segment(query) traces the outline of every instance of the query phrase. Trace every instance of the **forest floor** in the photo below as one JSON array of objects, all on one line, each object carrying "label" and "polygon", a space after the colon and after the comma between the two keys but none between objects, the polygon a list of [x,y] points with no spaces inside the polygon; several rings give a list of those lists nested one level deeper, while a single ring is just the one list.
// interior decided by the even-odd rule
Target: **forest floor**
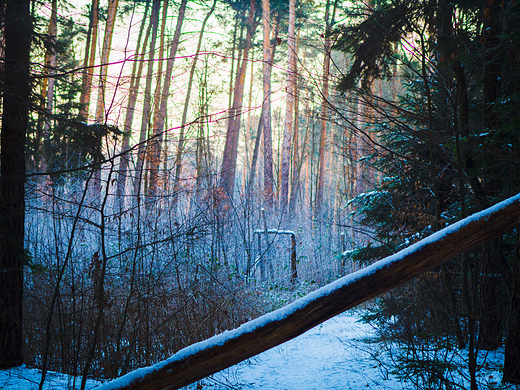
[{"label": "forest floor", "polygon": [[[329,320],[298,337],[284,344],[185,388],[190,390],[203,389],[260,389],[264,390],[359,389],[401,389],[428,388],[424,381],[417,385],[418,376],[405,378],[394,372],[395,363],[403,351],[393,348],[389,349],[390,344],[378,340],[376,331],[371,325],[359,322],[360,315],[359,311],[350,311]],[[519,387],[500,385],[503,350],[479,354],[479,370],[477,374],[480,389],[514,389]],[[444,376],[453,384],[453,388],[469,388],[469,384],[466,366],[467,351],[435,351],[436,358],[442,356],[446,362],[450,362],[450,370],[444,372]],[[40,375],[38,370],[23,367],[0,372],[0,389],[38,389]],[[57,373],[48,373],[44,390],[62,390],[73,388],[73,378]],[[101,382],[91,381],[87,382],[87,389],[92,390]],[[79,389],[80,379],[76,378],[76,385]]]}]

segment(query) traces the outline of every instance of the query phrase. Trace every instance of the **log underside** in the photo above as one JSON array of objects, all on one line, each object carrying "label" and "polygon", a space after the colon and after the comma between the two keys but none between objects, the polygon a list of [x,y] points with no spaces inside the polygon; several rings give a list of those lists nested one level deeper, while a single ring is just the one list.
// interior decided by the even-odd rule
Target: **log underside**
[{"label": "log underside", "polygon": [[126,390],[137,389],[143,390],[152,389],[177,389],[231,366],[300,335],[317,325],[347,310],[388,291],[470,249],[494,238],[520,225],[520,193],[496,206],[479,213],[478,219],[472,216],[439,232],[435,239],[427,238],[411,247],[378,262],[366,269],[344,277],[344,281],[324,288],[322,293],[311,299],[302,298],[302,303],[297,305],[285,315],[271,317],[268,321],[256,321],[259,325],[246,332],[238,332],[218,343],[207,343],[207,347],[196,348],[191,352],[184,351],[177,360],[174,356],[160,368],[129,380],[114,380],[101,388]]}]

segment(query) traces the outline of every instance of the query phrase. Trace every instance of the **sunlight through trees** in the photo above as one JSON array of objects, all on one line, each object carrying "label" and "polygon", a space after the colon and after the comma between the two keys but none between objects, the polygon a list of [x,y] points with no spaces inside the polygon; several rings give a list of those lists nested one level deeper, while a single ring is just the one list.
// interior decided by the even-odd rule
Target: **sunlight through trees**
[{"label": "sunlight through trees", "polygon": [[[42,388],[48,369],[73,375],[82,389],[88,377],[110,379],[163,359],[186,346],[242,324],[404,248],[456,222],[520,192],[520,144],[518,139],[520,35],[520,6],[514,1],[429,1],[249,0],[195,1],[141,0],[43,1],[10,0],[2,3],[0,49],[1,66],[0,289],[0,370],[24,363],[42,369]],[[367,304],[365,318],[399,346],[395,370],[414,379],[418,388],[452,388],[441,362],[427,351],[437,348],[468,348],[467,373],[475,390],[478,351],[505,348],[504,382],[520,383],[519,233],[517,227],[463,253]]]}]

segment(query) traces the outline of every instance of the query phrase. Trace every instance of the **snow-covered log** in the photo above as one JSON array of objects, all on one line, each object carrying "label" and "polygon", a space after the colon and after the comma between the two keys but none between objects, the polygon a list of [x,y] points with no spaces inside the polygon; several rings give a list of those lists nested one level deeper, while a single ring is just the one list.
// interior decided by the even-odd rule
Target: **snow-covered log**
[{"label": "snow-covered log", "polygon": [[293,338],[346,310],[377,296],[443,263],[461,253],[490,240],[520,225],[520,193],[494,206],[447,227],[407,248],[372,265],[335,281],[282,308],[244,324],[236,329],[222,333],[207,340],[189,346],[167,359],[153,366],[139,369],[104,385],[99,389],[141,389],[176,389],[224,369]]}]

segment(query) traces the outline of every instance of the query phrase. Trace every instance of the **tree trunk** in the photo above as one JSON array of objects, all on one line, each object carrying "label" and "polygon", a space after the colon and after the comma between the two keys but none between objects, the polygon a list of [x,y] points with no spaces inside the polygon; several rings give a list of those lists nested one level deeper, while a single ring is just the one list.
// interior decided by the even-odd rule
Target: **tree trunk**
[{"label": "tree trunk", "polygon": [[[299,127],[299,102],[298,79],[298,71],[297,64],[295,64],[295,71],[294,96],[295,100],[294,115],[294,125],[293,148],[293,161],[291,183],[291,189],[289,201],[289,215],[294,216],[296,209],[296,204],[300,191],[300,176],[303,158],[303,151],[305,148],[305,144],[301,143],[302,147],[300,152]],[[295,50],[298,54],[299,40],[299,31],[295,43],[296,48]],[[303,63],[305,60],[305,55],[303,58]]]},{"label": "tree trunk", "polygon": [[[181,34],[187,2],[187,0],[182,0],[179,7],[178,15],[173,39],[170,44],[170,49],[166,67],[166,71],[162,88],[161,96],[159,105],[155,109],[153,121],[153,132],[155,137],[161,139],[163,138],[159,136],[164,130],[165,119],[167,114],[167,104],[172,76],[175,57],[177,52]],[[157,140],[153,141],[157,143]]]},{"label": "tree trunk", "polygon": [[107,18],[101,58],[100,69],[99,90],[95,117],[96,123],[101,124],[106,123],[106,117],[108,113],[105,112],[105,100],[107,72],[114,28],[116,15],[117,14],[118,0],[110,0],[108,5]]},{"label": "tree trunk", "polygon": [[163,0],[163,8],[161,16],[160,42],[159,46],[158,55],[159,60],[156,75],[156,84],[153,102],[154,108],[154,119],[152,129],[152,134],[153,140],[151,140],[148,153],[149,163],[149,184],[147,190],[147,197],[158,195],[157,183],[158,179],[158,175],[161,157],[161,151],[163,136],[164,120],[162,127],[156,122],[156,118],[160,109],[162,90],[163,64],[165,40],[165,29],[167,16],[168,0]]},{"label": "tree trunk", "polygon": [[[263,126],[262,119],[264,115],[263,111],[267,109],[267,104],[262,104],[260,119],[258,123],[257,131],[251,164],[251,168],[248,183],[246,188],[246,192],[249,196],[255,181],[256,177],[258,157],[259,155],[260,143],[262,136]],[[269,65],[270,72],[272,69],[272,65],[274,61],[275,52],[278,45],[278,40],[273,40],[273,45],[270,51],[270,59]],[[277,36],[282,15],[278,14],[276,23],[275,32],[274,36]]]},{"label": "tree trunk", "polygon": [[[326,158],[327,130],[327,121],[329,90],[329,79],[331,56],[330,58],[331,48],[330,31],[332,24],[331,22],[334,18],[334,11],[332,13],[332,18],[330,18],[330,0],[327,0],[325,18],[325,31],[323,76],[322,93],[322,102],[320,124],[321,124],[318,171],[316,195],[314,216],[317,220],[321,221],[323,211],[325,171]],[[336,8],[337,0],[335,0],[334,9]]]},{"label": "tree trunk", "polygon": [[[198,132],[196,148],[196,188],[195,192],[198,193],[202,188],[203,182],[208,180],[210,169],[209,158],[210,160],[208,140],[205,133],[206,125],[206,121],[200,120],[198,124]],[[208,89],[209,67],[209,62],[206,58],[204,61],[204,69],[201,78],[201,84],[199,88],[199,118],[207,118],[209,114],[209,93]]]},{"label": "tree trunk", "polygon": [[251,49],[250,73],[249,80],[249,90],[248,97],[247,116],[245,122],[246,128],[244,132],[244,138],[245,152],[243,168],[242,183],[242,192],[245,194],[247,190],[249,170],[251,166],[249,148],[250,143],[251,139],[251,133],[253,128],[251,120],[252,107],[253,101],[253,93],[256,88],[254,88],[255,73],[254,71],[256,62],[255,57],[255,49],[254,44]]},{"label": "tree trunk", "polygon": [[192,87],[196,66],[202,43],[204,32],[207,22],[215,10],[216,4],[216,0],[214,0],[213,5],[203,21],[199,35],[196,51],[190,71],[188,82],[188,87],[184,101],[184,106],[180,130],[177,152],[175,162],[175,167],[174,188],[179,188],[182,166],[182,157],[185,140],[185,129]]},{"label": "tree trunk", "polygon": [[273,204],[274,191],[273,164],[272,137],[271,108],[271,69],[272,67],[270,51],[270,31],[271,27],[270,16],[270,0],[262,0],[263,41],[263,102],[260,120],[262,124],[264,147],[264,189],[263,193],[264,199],[264,203],[268,211],[269,215],[271,215]]},{"label": "tree trunk", "polygon": [[139,143],[138,147],[136,169],[135,171],[133,195],[138,205],[140,201],[141,183],[143,175],[143,170],[147,146],[149,141],[148,136],[149,124],[151,112],[152,98],[151,94],[155,53],[155,45],[157,36],[158,28],[159,11],[160,5],[160,0],[153,0],[152,5],[152,9],[150,22],[151,28],[151,37],[149,49],[149,57],[144,95],[144,99],[142,116]]},{"label": "tree trunk", "polygon": [[[239,23],[239,16],[238,11],[235,18],[235,25],[233,31],[233,42],[231,52],[231,64],[229,85],[228,94],[228,103],[227,107],[231,108],[233,99],[233,84],[235,71],[234,67],[236,62],[237,62],[235,56],[235,52],[237,48],[237,30]],[[239,39],[239,42],[241,42],[243,37],[243,31],[244,27],[241,23]],[[246,13],[243,9],[241,17]],[[240,58],[240,48],[239,53],[237,58]],[[229,116],[228,121],[228,125],[231,118]]]},{"label": "tree trunk", "polygon": [[295,22],[296,0],[290,0],[289,5],[288,54],[287,94],[286,103],[286,108],[285,129],[282,152],[281,183],[281,190],[280,207],[283,218],[287,211],[289,195],[289,174],[290,170],[291,138],[293,131],[295,131],[294,120],[294,114],[296,87],[296,53]]},{"label": "tree trunk", "polygon": [[[469,132],[469,111],[467,91],[467,87],[465,78],[464,69],[458,64],[455,71],[455,76],[457,87],[457,96],[458,110],[460,118],[460,127],[463,133],[467,135]],[[460,147],[458,129],[456,131],[457,156],[460,192],[462,219],[466,216],[466,212],[464,188],[464,177],[462,169],[462,155],[460,152]],[[454,316],[454,324],[459,347],[460,348],[465,348],[465,343],[458,317]],[[448,290],[450,293],[450,298],[452,306],[452,311],[457,312],[458,310],[456,300],[453,293],[453,288],[450,286]],[[474,360],[474,350],[469,351],[470,374],[474,371],[472,368]],[[467,306],[466,311],[471,312],[472,308]],[[472,382],[477,381],[473,377],[474,375],[471,376]],[[468,337],[474,337],[471,333]],[[454,122],[456,123],[456,113]],[[456,108],[454,108],[455,113]]]},{"label": "tree trunk", "polygon": [[500,45],[501,24],[500,21],[501,6],[500,2],[496,2],[484,0],[483,5],[484,22],[482,26],[484,47],[484,72],[483,83],[484,87],[483,91],[484,107],[484,125],[486,129],[496,129],[498,122],[498,114],[494,104],[500,96],[501,64],[496,54],[496,50]]},{"label": "tree trunk", "polygon": [[[501,346],[503,334],[499,282],[499,270],[497,265],[500,264],[499,256],[503,256],[500,243],[497,239],[489,245],[484,252],[484,257],[482,265],[481,286],[482,303],[481,308],[481,317],[479,333],[479,343],[482,349],[495,350]],[[500,20],[501,6],[499,2],[484,1],[483,7],[485,16],[483,26],[485,51],[484,56],[483,94],[484,102],[484,124],[486,131],[492,134],[499,126],[499,118],[495,104],[500,95],[501,64],[495,53],[500,44]],[[482,206],[487,206],[488,200],[497,197],[501,191],[502,183],[498,173],[491,166],[487,173],[491,175],[486,182],[484,193],[480,198]],[[479,179],[469,173],[475,183],[480,185]],[[470,172],[472,166],[467,168]]]},{"label": "tree trunk", "polygon": [[[45,110],[47,114],[52,115],[54,95],[54,88],[55,80],[54,76],[57,63],[56,45],[57,41],[57,0],[52,0],[51,17],[48,29],[49,43],[48,41],[49,46],[45,55],[45,66],[44,73],[46,77],[43,81],[43,88],[45,99]],[[47,118],[44,127],[44,138],[48,135],[51,127],[50,118]]]},{"label": "tree trunk", "polygon": [[79,111],[79,116],[80,120],[87,121],[88,117],[88,109],[90,101],[90,97],[92,86],[92,81],[94,70],[95,56],[96,52],[99,18],[99,0],[92,0],[89,26],[87,36],[87,40],[85,48],[85,55],[83,65],[81,94],[80,95],[80,101],[81,107]]},{"label": "tree trunk", "polygon": [[128,97],[124,127],[123,143],[121,149],[122,153],[120,160],[120,165],[118,175],[117,188],[116,192],[118,197],[121,211],[123,207],[123,201],[125,193],[128,172],[128,168],[130,160],[130,141],[132,130],[132,125],[142,72],[145,63],[144,58],[147,45],[150,34],[151,27],[150,24],[145,35],[144,43],[141,46],[142,35],[146,25],[150,0],[147,0],[143,18],[141,24],[136,47],[136,60],[133,64]]},{"label": "tree trunk", "polygon": [[99,390],[164,389],[170,390],[180,388],[285,342],[302,334],[313,327],[349,309],[390,290],[466,251],[520,225],[520,193],[486,210],[458,222],[432,235],[397,253],[319,289],[285,307],[249,322],[236,329],[213,337],[200,343],[189,346],[155,367],[145,368],[101,386]]},{"label": "tree trunk", "polygon": [[[101,125],[106,124],[108,113],[105,112],[105,100],[107,76],[107,72],[112,40],[118,4],[118,0],[110,0],[107,13],[107,18],[103,46],[101,56],[100,73],[97,105],[96,108],[95,120],[96,124]],[[95,168],[95,170],[92,182],[92,201],[95,208],[98,203],[101,191],[101,166]],[[97,146],[98,150],[102,150],[102,137],[99,137],[99,144]]]},{"label": "tree trunk", "polygon": [[507,382],[513,384],[520,384],[520,229],[517,229],[516,236],[515,258],[512,264],[511,275],[511,290],[510,292],[511,300],[509,311],[508,332],[505,345],[505,351],[503,373],[503,382]]},{"label": "tree trunk", "polygon": [[222,187],[229,197],[233,197],[239,136],[240,122],[242,108],[243,96],[248,57],[249,50],[251,46],[253,37],[257,24],[254,19],[255,13],[255,1],[251,0],[249,11],[247,32],[245,46],[238,74],[235,83],[233,105],[230,110],[230,118],[228,125],[221,169],[221,179]]},{"label": "tree trunk", "polygon": [[50,138],[51,121],[51,117],[53,109],[55,79],[53,76],[55,73],[57,62],[56,46],[57,40],[57,0],[52,0],[51,15],[48,28],[48,46],[45,55],[45,65],[43,70],[44,78],[42,83],[41,94],[44,99],[44,104],[43,111],[40,115],[37,129],[38,135],[37,145],[41,146],[40,170],[44,172],[48,170],[44,145],[46,140]]},{"label": "tree trunk", "polygon": [[24,249],[25,196],[24,192],[26,168],[24,155],[29,105],[30,85],[29,72],[30,47],[32,32],[32,27],[30,23],[30,0],[25,0],[7,1],[5,9],[4,40],[5,44],[5,54],[3,66],[3,96],[1,142],[0,211],[0,370],[22,365],[23,361],[23,330],[22,326],[23,270],[26,257]]}]

